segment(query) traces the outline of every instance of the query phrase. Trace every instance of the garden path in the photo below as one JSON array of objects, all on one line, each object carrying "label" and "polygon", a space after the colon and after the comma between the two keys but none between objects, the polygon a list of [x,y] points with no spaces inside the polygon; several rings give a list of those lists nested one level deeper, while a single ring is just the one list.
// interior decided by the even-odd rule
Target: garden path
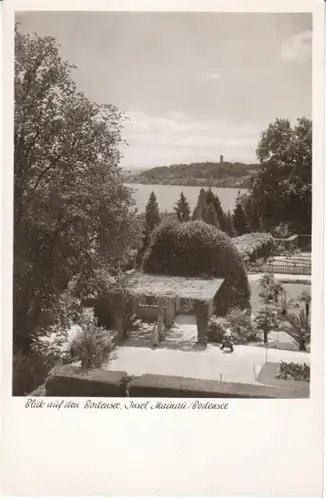
[{"label": "garden path", "polygon": [[210,344],[204,348],[188,341],[188,348],[173,347],[161,344],[156,348],[151,348],[147,345],[137,346],[123,345],[116,347],[113,358],[103,367],[111,370],[125,370],[131,375],[140,375],[148,373],[162,375],[168,375],[188,377],[210,380],[218,380],[229,381],[247,383],[259,383],[256,379],[262,367],[267,362],[276,362],[285,361],[290,362],[309,363],[310,357],[308,353],[274,349],[266,349],[262,347],[248,346],[237,346],[232,354],[222,352],[218,346]]}]

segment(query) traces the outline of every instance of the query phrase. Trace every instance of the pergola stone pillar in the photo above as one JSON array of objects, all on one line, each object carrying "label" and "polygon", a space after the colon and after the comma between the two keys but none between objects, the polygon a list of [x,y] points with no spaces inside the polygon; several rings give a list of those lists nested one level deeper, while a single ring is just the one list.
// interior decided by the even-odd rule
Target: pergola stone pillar
[{"label": "pergola stone pillar", "polygon": [[208,317],[211,317],[212,316],[214,311],[213,300],[209,300],[208,305]]},{"label": "pergola stone pillar", "polygon": [[174,296],[167,296],[166,299],[166,326],[168,327],[172,327],[174,322],[175,312],[175,303]]},{"label": "pergola stone pillar", "polygon": [[164,298],[160,297],[158,299],[158,313],[157,320],[158,334],[160,341],[163,337],[164,323],[164,307],[165,303]]},{"label": "pergola stone pillar", "polygon": [[206,337],[207,335],[209,307],[208,303],[197,299],[194,302],[194,306],[196,318],[197,328],[198,340],[198,344],[202,345],[206,345],[207,343]]}]

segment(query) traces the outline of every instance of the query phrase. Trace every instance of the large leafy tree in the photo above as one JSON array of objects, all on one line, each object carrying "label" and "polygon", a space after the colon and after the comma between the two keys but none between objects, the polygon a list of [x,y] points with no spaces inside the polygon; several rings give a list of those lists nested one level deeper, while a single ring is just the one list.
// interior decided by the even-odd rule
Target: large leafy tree
[{"label": "large leafy tree", "polygon": [[260,164],[260,171],[252,178],[251,189],[251,198],[254,204],[258,209],[266,231],[282,222],[287,223],[293,232],[311,233],[312,196],[311,198],[312,184],[312,121],[303,117],[298,119],[296,125],[292,126],[288,119],[278,119],[262,132],[256,153]]},{"label": "large leafy tree", "polygon": [[123,183],[119,166],[119,146],[122,141],[121,133],[123,118],[121,111],[113,105],[100,105],[89,101],[82,92],[78,92],[72,77],[73,66],[61,59],[55,38],[24,34],[16,27],[15,46],[14,216],[15,231],[14,244],[14,352],[27,352],[60,318],[59,311],[63,293],[71,283],[75,284],[76,293],[83,294],[96,283],[99,276],[103,278],[117,271],[128,255],[138,233],[131,194]]}]

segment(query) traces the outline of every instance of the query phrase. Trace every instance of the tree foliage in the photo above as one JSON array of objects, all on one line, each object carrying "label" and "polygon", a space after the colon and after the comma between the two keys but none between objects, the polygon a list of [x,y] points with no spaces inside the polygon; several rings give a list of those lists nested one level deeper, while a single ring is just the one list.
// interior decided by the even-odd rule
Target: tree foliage
[{"label": "tree foliage", "polygon": [[269,125],[267,129],[261,133],[261,137],[256,152],[260,165],[260,170],[252,177],[250,196],[252,202],[258,210],[265,229],[269,230],[276,225],[282,222],[289,224],[291,231],[306,234],[311,234],[312,196],[312,121],[302,116],[293,127],[287,119],[278,119]]},{"label": "tree foliage", "polygon": [[20,33],[16,27],[15,40],[15,55],[14,208],[15,235],[14,240],[14,350],[27,352],[47,330],[40,322],[43,312],[52,311],[52,323],[58,320],[57,309],[60,305],[61,296],[73,278],[79,293],[87,292],[87,284],[93,280],[95,272],[102,270],[106,275],[116,271],[127,256],[137,236],[138,231],[134,216],[134,209],[130,191],[123,183],[119,166],[119,147],[122,142],[121,132],[124,118],[120,110],[111,104],[99,105],[88,100],[83,93],[78,92],[72,78],[73,66],[60,58],[58,46],[54,38]]},{"label": "tree foliage", "polygon": [[250,232],[250,230],[245,212],[242,203],[239,191],[236,201],[236,205],[234,210],[233,213],[232,219],[233,223],[233,227],[236,232],[239,236]]},{"label": "tree foliage", "polygon": [[303,303],[304,305],[306,317],[309,319],[310,317],[311,296],[311,295],[309,292],[305,291],[302,291],[299,297],[299,301]]},{"label": "tree foliage", "polygon": [[209,224],[210,224],[226,233],[231,237],[233,233],[233,228],[229,221],[228,217],[223,210],[218,196],[214,194],[211,188],[208,188],[206,191],[203,187],[200,191],[197,202],[197,204],[193,212],[192,220],[201,220]]},{"label": "tree foliage", "polygon": [[282,329],[292,337],[296,343],[300,351],[305,351],[311,340],[311,329],[309,317],[306,314],[306,310],[300,309],[299,314],[291,313],[287,313],[285,316],[286,323],[282,325]]},{"label": "tree foliage", "polygon": [[266,306],[262,307],[255,317],[253,323],[255,328],[262,330],[264,338],[264,343],[267,344],[268,340],[268,335],[271,330],[278,328],[279,324],[278,311],[272,307]]},{"label": "tree foliage", "polygon": [[156,196],[153,190],[150,194],[145,210],[145,224],[147,229],[151,232],[160,222],[160,217],[159,208]]},{"label": "tree foliage", "polygon": [[206,223],[211,225],[214,227],[218,228],[220,227],[217,214],[214,207],[212,203],[211,203],[207,205],[206,205],[203,211],[202,216],[202,220]]},{"label": "tree foliage", "polygon": [[175,211],[178,219],[181,222],[186,222],[190,220],[190,207],[188,202],[185,196],[184,195],[183,191],[181,191],[179,200],[178,201],[175,207]]}]

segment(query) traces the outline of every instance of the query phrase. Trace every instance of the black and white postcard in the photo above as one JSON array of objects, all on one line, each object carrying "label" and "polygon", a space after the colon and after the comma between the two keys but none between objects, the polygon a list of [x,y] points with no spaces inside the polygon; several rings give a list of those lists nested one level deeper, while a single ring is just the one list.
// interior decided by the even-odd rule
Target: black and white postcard
[{"label": "black and white postcard", "polygon": [[7,0],[3,4],[3,86],[2,90],[3,202],[3,424],[4,492],[11,495],[36,496],[322,496],[323,229],[324,105],[324,5],[317,1],[222,1],[152,2]]}]

